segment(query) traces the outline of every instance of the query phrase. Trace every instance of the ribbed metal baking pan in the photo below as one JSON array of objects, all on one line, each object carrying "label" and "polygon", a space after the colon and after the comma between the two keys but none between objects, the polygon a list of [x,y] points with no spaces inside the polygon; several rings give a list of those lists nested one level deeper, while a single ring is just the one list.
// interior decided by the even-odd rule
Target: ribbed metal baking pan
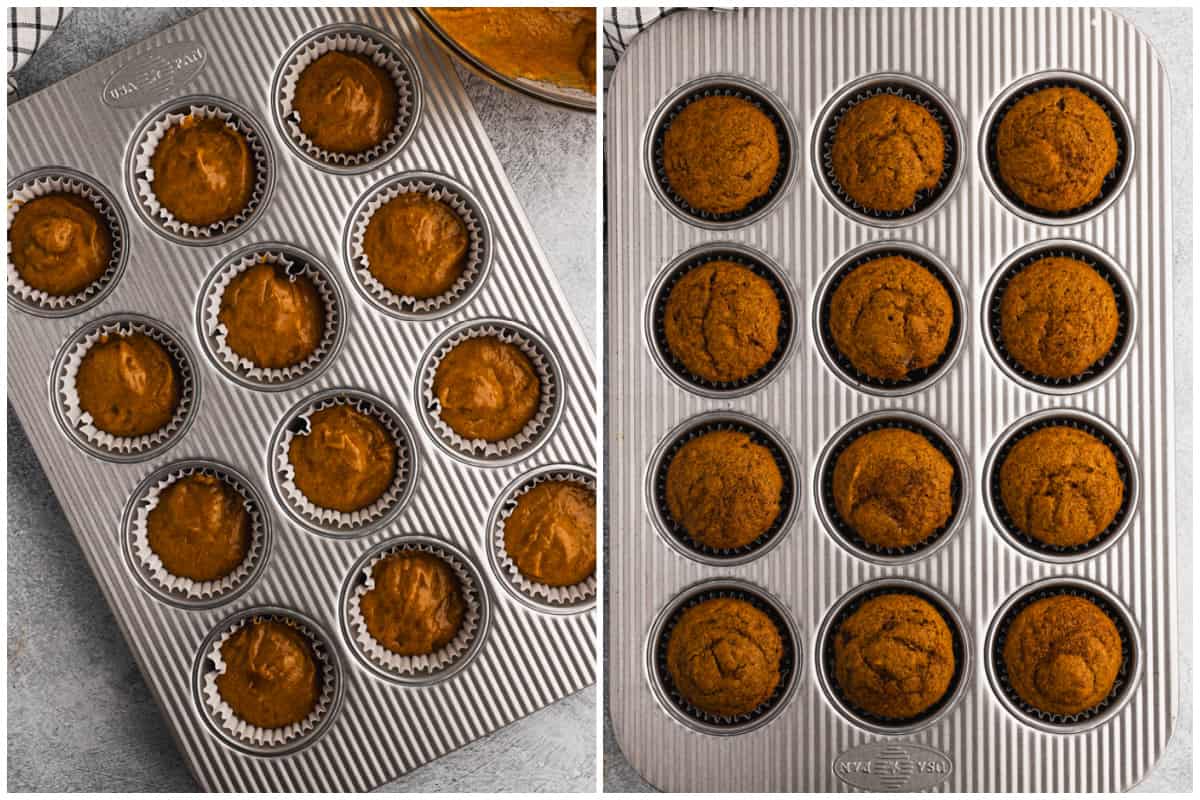
[{"label": "ribbed metal baking pan", "polygon": [[[597,417],[593,360],[449,59],[407,11],[391,9],[228,9],[205,12],[9,108],[8,179],[48,166],[68,167],[92,177],[117,198],[126,218],[129,264],[111,295],[82,313],[57,319],[33,315],[10,303],[8,314],[8,395],[186,761],[203,789],[232,791],[353,791],[375,787],[594,682],[595,612],[544,614],[511,597],[489,566],[489,515],[507,484],[542,465],[559,463],[594,469]],[[282,57],[305,34],[332,23],[362,24],[383,32],[408,51],[420,71],[423,101],[415,134],[394,159],[360,174],[337,175],[315,168],[291,151],[272,122],[271,82]],[[365,390],[396,406],[412,431],[420,469],[411,501],[385,528],[357,538],[322,536],[292,521],[272,495],[267,467],[269,439],[288,407],[330,386]],[[393,319],[351,290],[342,247],[347,214],[363,192],[387,175],[418,171],[440,172],[471,188],[492,222],[494,264],[479,292],[447,316],[419,321]],[[58,427],[49,399],[50,369],[64,340],[87,321],[118,312],[134,312],[159,320],[181,334],[199,372],[201,391],[195,423],[170,449],[137,463],[110,463],[83,452]],[[274,153],[275,187],[258,221],[215,246],[181,246],[154,232],[131,207],[124,168],[126,151],[139,124],[161,103],[182,95],[213,95],[243,107],[256,118]],[[343,636],[338,597],[354,563],[374,545],[405,534],[425,534],[467,553],[483,578],[492,614],[481,649],[460,672],[429,685],[402,685],[376,677],[355,658]],[[564,372],[565,409],[546,443],[527,458],[504,466],[471,466],[442,452],[425,433],[413,404],[420,357],[441,332],[464,321],[492,317],[511,319],[532,328],[553,348]],[[219,261],[238,249],[261,241],[294,245],[320,258],[341,283],[349,325],[340,351],[314,380],[283,391],[262,391],[236,383],[217,370],[197,338],[196,309],[203,283]],[[124,558],[122,512],[142,480],[165,464],[190,459],[218,460],[247,477],[261,496],[274,534],[266,565],[251,586],[228,603],[197,610],[163,602],[147,590]],[[255,756],[229,745],[210,728],[193,692],[193,664],[209,632],[238,611],[273,606],[308,617],[325,632],[340,666],[343,698],[329,726],[302,749],[282,756]],[[117,72],[138,87],[101,97]]]},{"label": "ribbed metal baking pan", "polygon": [[[840,791],[858,789],[1018,792],[1111,791],[1129,789],[1147,774],[1168,743],[1178,703],[1172,464],[1169,86],[1148,41],[1118,15],[1095,9],[747,9],[731,14],[683,13],[662,20],[635,41],[618,66],[606,103],[608,209],[606,435],[609,549],[607,580],[608,702],[618,742],[631,763],[652,785],[672,791]],[[982,309],[987,282],[1008,256],[1034,241],[1076,239],[1108,253],[1128,275],[1138,316],[1131,353],[1107,378],[1073,393],[1054,394],[1018,383],[998,365],[985,344]],[[1082,409],[1109,423],[1131,447],[1142,489],[1130,524],[1111,547],[1080,561],[1041,560],[1015,548],[985,512],[983,464],[1001,432],[1037,410]],[[926,416],[949,433],[965,456],[971,477],[965,523],[943,547],[911,562],[878,565],[843,548],[820,522],[815,472],[820,454],[838,430],[871,411],[896,408]],[[723,240],[754,248],[783,268],[799,297],[796,350],[775,381],[738,397],[709,398],[687,389],[661,369],[645,329],[646,300],[659,275],[681,252]],[[668,713],[647,663],[648,638],[659,614],[689,587],[718,577],[756,585],[785,605],[796,626],[804,655],[793,700],[768,723],[738,736],[706,733]],[[985,667],[989,625],[1011,595],[1043,578],[1084,579],[1129,608],[1142,664],[1127,705],[1089,731],[1050,733],[1015,716],[992,688]],[[781,434],[798,456],[802,483],[797,521],[765,555],[734,566],[709,565],[676,550],[659,536],[645,486],[655,450],[672,429],[699,414],[722,410],[750,415]],[[854,588],[880,578],[918,581],[945,596],[964,621],[971,656],[964,694],[945,715],[918,731],[886,736],[844,717],[818,681],[818,632],[833,607]],[[961,283],[966,303],[963,351],[939,379],[907,395],[879,396],[845,382],[823,359],[812,325],[818,284],[836,262],[853,249],[875,241],[915,243],[944,260]],[[993,102],[1021,79],[1050,70],[1068,70],[1099,81],[1122,104],[1132,124],[1131,176],[1110,204],[1086,219],[1061,224],[1031,221],[1000,202],[983,177],[979,151],[984,118]],[[649,124],[678,87],[706,76],[731,76],[755,83],[780,100],[798,132],[796,181],[772,212],[739,227],[718,230],[684,221],[662,203],[645,168]],[[915,222],[872,225],[833,205],[813,168],[814,128],[827,103],[855,80],[879,73],[905,73],[941,90],[964,125],[960,182],[940,208]]]}]

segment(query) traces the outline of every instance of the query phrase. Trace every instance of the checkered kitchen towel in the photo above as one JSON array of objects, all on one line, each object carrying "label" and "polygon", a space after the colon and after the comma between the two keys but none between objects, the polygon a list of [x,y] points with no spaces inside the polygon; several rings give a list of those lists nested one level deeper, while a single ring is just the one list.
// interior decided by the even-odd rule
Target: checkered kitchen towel
[{"label": "checkered kitchen towel", "polygon": [[48,7],[14,8],[8,8],[8,90],[10,94],[16,90],[14,78],[16,72],[51,35],[70,12],[70,8]]},{"label": "checkered kitchen towel", "polygon": [[[660,18],[676,12],[695,9],[680,7],[609,7],[604,10],[603,30],[604,36],[604,85],[607,90],[611,75],[618,61],[634,38],[640,33]],[[727,8],[701,8],[710,11],[730,11],[735,9]]]}]

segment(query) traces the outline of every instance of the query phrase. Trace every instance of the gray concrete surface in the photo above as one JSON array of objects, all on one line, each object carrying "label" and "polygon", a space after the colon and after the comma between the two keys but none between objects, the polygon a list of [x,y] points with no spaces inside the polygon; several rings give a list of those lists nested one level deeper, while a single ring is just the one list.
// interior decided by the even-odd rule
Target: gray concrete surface
[{"label": "gray concrete surface", "polygon": [[[1135,791],[1142,792],[1189,792],[1192,787],[1192,601],[1191,571],[1193,562],[1192,531],[1196,530],[1193,495],[1192,456],[1194,436],[1194,376],[1191,361],[1193,321],[1195,315],[1193,266],[1192,127],[1193,26],[1192,11],[1186,8],[1120,8],[1114,10],[1131,20],[1149,38],[1168,73],[1172,94],[1172,124],[1174,264],[1173,312],[1176,323],[1175,355],[1176,459],[1176,530],[1178,534],[1180,705],[1175,732],[1161,760]],[[655,791],[626,760],[614,735],[606,704],[603,739],[604,755],[603,781],[605,792],[646,792]]]},{"label": "gray concrete surface", "polygon": [[[7,428],[8,466],[8,790],[13,791],[194,791],[196,787],[174,745],[11,408]],[[596,223],[594,116],[553,109],[500,90],[463,72],[468,91],[591,345],[596,348],[594,236]],[[391,791],[589,791],[595,787],[595,687],[590,688],[383,787]],[[28,94],[64,78],[194,13],[187,9],[77,9],[50,42],[17,74],[20,93]]]}]

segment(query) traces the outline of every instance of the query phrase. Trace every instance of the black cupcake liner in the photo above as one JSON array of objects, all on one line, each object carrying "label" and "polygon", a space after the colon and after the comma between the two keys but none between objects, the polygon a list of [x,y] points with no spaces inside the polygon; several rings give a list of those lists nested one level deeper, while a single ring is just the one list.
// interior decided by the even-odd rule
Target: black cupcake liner
[{"label": "black cupcake liner", "polygon": [[[653,301],[651,322],[654,342],[663,363],[679,378],[689,384],[710,392],[739,393],[766,380],[775,373],[788,354],[795,328],[795,312],[790,295],[778,274],[759,260],[733,249],[723,249],[718,246],[698,254],[675,267],[661,284]],[[665,326],[666,306],[672,290],[681,279],[693,270],[714,261],[728,261],[746,268],[768,282],[779,303],[781,314],[777,335],[777,345],[768,362],[749,376],[735,381],[710,381],[694,374],[672,351],[666,337]]]},{"label": "black cupcake liner", "polygon": [[[931,549],[954,529],[966,506],[963,473],[967,467],[950,444],[938,430],[908,419],[885,417],[868,421],[843,434],[829,450],[819,477],[819,499],[826,512],[826,518],[839,537],[855,549],[869,555],[887,558],[907,558]],[[944,524],[919,543],[900,548],[883,547],[868,542],[838,513],[833,491],[833,477],[838,459],[853,442],[870,432],[892,428],[906,430],[922,436],[950,462],[954,471],[950,486],[952,506],[951,515]]]},{"label": "black cupcake liner", "polygon": [[[999,689],[1013,706],[1021,713],[1040,722],[1055,725],[1070,726],[1094,720],[1120,701],[1123,695],[1134,684],[1135,638],[1124,617],[1110,601],[1101,594],[1075,584],[1048,587],[1027,594],[1015,602],[997,622],[989,655]],[[1021,611],[1038,600],[1063,595],[1075,596],[1092,602],[1112,620],[1119,634],[1122,650],[1122,662],[1115,681],[1107,697],[1095,706],[1073,715],[1065,715],[1042,711],[1023,700],[1009,682],[1006,663],[1003,654],[1007,634],[1012,623]]]},{"label": "black cupcake liner", "polygon": [[[818,334],[825,352],[836,367],[854,383],[886,392],[903,391],[930,381],[940,374],[956,354],[963,331],[962,323],[964,311],[958,289],[944,268],[917,250],[899,244],[869,249],[840,267],[827,281],[819,297],[816,316]],[[856,269],[868,263],[886,257],[902,257],[916,263],[927,270],[946,290],[951,300],[954,316],[946,345],[941,355],[930,366],[910,371],[905,378],[897,380],[874,377],[860,371],[838,348],[830,324],[832,298],[839,285]]]},{"label": "black cupcake liner", "polygon": [[[942,102],[913,84],[890,81],[883,81],[864,88],[841,101],[837,107],[823,117],[821,130],[818,135],[819,170],[833,194],[848,208],[857,214],[876,220],[900,220],[923,212],[935,205],[949,188],[960,168],[962,147],[952,121],[951,111],[943,106]],[[919,105],[929,112],[942,131],[944,146],[943,170],[938,182],[932,189],[917,191],[913,204],[899,211],[884,211],[863,206],[851,197],[837,179],[833,165],[832,150],[838,127],[845,114],[863,101],[882,94],[891,94]]]},{"label": "black cupcake liner", "polygon": [[[733,730],[758,721],[778,707],[787,698],[801,668],[795,657],[797,650],[793,633],[787,621],[771,603],[752,591],[735,587],[722,587],[699,591],[678,605],[663,622],[654,646],[653,661],[657,677],[669,701],[686,716],[706,725]],[[667,648],[673,631],[685,611],[707,601],[720,598],[738,599],[746,602],[765,614],[775,625],[781,638],[783,654],[780,663],[780,679],[771,696],[751,712],[733,717],[712,714],[695,707],[677,690],[667,665]]]},{"label": "black cupcake liner", "polygon": [[[825,675],[827,686],[846,710],[859,719],[871,725],[884,728],[895,728],[898,732],[917,726],[937,716],[954,701],[966,674],[964,667],[967,657],[966,637],[954,615],[946,606],[945,601],[935,594],[906,584],[902,586],[884,585],[863,592],[844,605],[829,621],[824,629],[826,634],[821,644],[820,663]],[[834,640],[845,621],[868,601],[881,596],[898,594],[914,596],[929,603],[942,617],[951,632],[954,669],[950,682],[941,698],[919,714],[909,718],[892,718],[871,713],[855,706],[844,693],[836,678]]]},{"label": "black cupcake liner", "polygon": [[[701,88],[680,98],[663,114],[650,142],[650,158],[654,176],[664,198],[686,215],[705,223],[733,223],[753,217],[770,205],[787,184],[792,160],[795,156],[788,128],[779,109],[765,96],[740,85],[715,80]],[[678,115],[691,103],[704,98],[721,96],[737,98],[751,103],[769,118],[775,129],[780,152],[779,166],[766,194],[754,199],[744,208],[733,212],[715,213],[695,208],[674,190],[669,181],[664,167],[663,144],[666,131]]]},{"label": "black cupcake liner", "polygon": [[[1132,134],[1107,98],[1082,81],[1058,77],[1025,84],[1011,91],[994,112],[985,134],[985,167],[989,172],[996,190],[1014,207],[1029,215],[1054,220],[1072,218],[1086,214],[1107,202],[1121,187],[1125,173],[1131,168],[1129,143]],[[1075,88],[1099,105],[1111,122],[1117,142],[1117,159],[1114,168],[1105,178],[1097,197],[1081,206],[1063,211],[1050,211],[1028,204],[1009,188],[1001,176],[996,149],[996,141],[1000,124],[1015,104],[1025,97],[1047,88]]]},{"label": "black cupcake liner", "polygon": [[[1077,556],[1104,548],[1121,533],[1132,510],[1133,483],[1136,479],[1133,465],[1129,463],[1123,450],[1104,429],[1075,416],[1064,415],[1044,417],[1032,421],[1009,434],[996,451],[991,463],[991,473],[986,476],[987,488],[995,515],[1008,535],[1028,548],[1052,556]],[[1034,538],[1021,530],[1009,514],[1002,498],[1000,475],[1001,469],[1013,447],[1022,439],[1035,432],[1046,428],[1066,426],[1090,434],[1108,447],[1116,459],[1118,473],[1124,485],[1122,503],[1112,522],[1094,538],[1084,544],[1067,547],[1050,545]]]},{"label": "black cupcake liner", "polygon": [[[998,278],[986,300],[987,328],[996,354],[1013,373],[1030,382],[1050,388],[1074,387],[1098,381],[1119,362],[1131,336],[1130,313],[1131,302],[1122,283],[1109,265],[1080,248],[1051,245],[1031,252],[1009,265]],[[1036,262],[1047,257],[1066,257],[1085,263],[1104,279],[1113,290],[1119,317],[1117,334],[1111,347],[1104,355],[1080,374],[1066,378],[1052,378],[1031,371],[1018,362],[1006,349],[1001,330],[1001,304],[1008,285],[1022,271]]]},{"label": "black cupcake liner", "polygon": [[[664,528],[676,543],[686,550],[711,559],[744,559],[773,545],[776,539],[784,534],[791,518],[793,506],[798,500],[793,467],[785,450],[762,428],[734,419],[722,419],[699,423],[677,436],[662,452],[653,477],[652,492],[658,516]],[[696,541],[671,514],[666,497],[667,474],[672,461],[685,444],[703,435],[718,431],[735,431],[748,435],[753,443],[764,446],[771,454],[783,478],[779,513],[771,526],[752,542],[739,548],[714,548]]]}]

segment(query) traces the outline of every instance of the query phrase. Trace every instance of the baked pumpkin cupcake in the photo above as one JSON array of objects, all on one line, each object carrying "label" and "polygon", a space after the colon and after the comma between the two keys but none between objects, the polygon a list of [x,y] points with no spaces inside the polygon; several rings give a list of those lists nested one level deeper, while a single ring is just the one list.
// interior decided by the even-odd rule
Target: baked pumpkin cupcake
[{"label": "baked pumpkin cupcake", "polygon": [[195,226],[207,226],[234,218],[249,205],[256,180],[255,161],[246,137],[235,127],[218,118],[207,118],[191,115],[169,128],[157,145],[149,163],[153,172],[151,188],[159,203],[178,220]]},{"label": "baked pumpkin cupcake", "polygon": [[116,437],[136,437],[151,434],[165,427],[173,418],[180,401],[180,388],[176,365],[167,350],[151,337],[141,333],[121,334],[105,334],[87,350],[80,363],[75,380],[75,387],[81,409],[90,415],[96,427]]},{"label": "baked pumpkin cupcake", "polygon": [[743,211],[755,201],[769,194],[781,163],[779,133],[770,117],[752,102],[738,97],[718,95],[699,98],[687,104],[667,126],[662,143],[663,168],[670,188],[694,209],[716,215],[729,214]]},{"label": "baked pumpkin cupcake", "polygon": [[717,260],[690,269],[672,287],[667,298],[662,324],[669,349],[690,373],[710,382],[732,382],[746,379],[765,367],[772,360],[779,343],[779,330],[782,316],[781,305],[770,282],[746,267],[733,262]]},{"label": "baked pumpkin cupcake", "polygon": [[575,481],[542,481],[520,495],[514,509],[503,525],[505,550],[523,576],[534,582],[556,587],[569,586],[583,582],[594,574],[596,562],[596,497],[594,491]]},{"label": "baked pumpkin cupcake", "polygon": [[1087,544],[1108,528],[1116,518],[1122,506],[1125,488],[1113,450],[1094,435],[1067,425],[1054,425],[1039,429],[1020,438],[1004,457],[999,474],[1000,493],[1005,512],[1017,529],[1036,540],[1052,547],[1071,547]]},{"label": "baked pumpkin cupcake", "polygon": [[220,652],[226,671],[216,677],[216,685],[221,698],[231,707],[238,718],[256,727],[268,729],[280,728],[303,721],[317,708],[322,682],[321,670],[307,637],[291,625],[271,619],[256,619],[248,622],[235,632],[221,645]]},{"label": "baked pumpkin cupcake", "polygon": [[923,714],[944,698],[952,683],[956,666],[953,635],[941,613],[929,602],[913,594],[899,592],[879,595],[864,602],[839,625],[833,636],[834,678],[841,693],[854,708],[878,717],[896,720],[908,720]]},{"label": "baked pumpkin cupcake", "polygon": [[319,57],[306,66],[297,80],[292,103],[301,131],[318,147],[329,152],[354,154],[364,152],[382,143],[392,131],[396,123],[397,89],[392,76],[366,56],[350,52],[331,51]]},{"label": "baked pumpkin cupcake", "polygon": [[1092,601],[1074,595],[1060,594],[1036,600],[1021,610],[1011,622],[1005,635],[1003,654],[1008,683],[1024,703],[1045,713],[1069,716],[1092,709],[1104,701],[1112,691],[1124,657],[1120,635],[1112,619]]},{"label": "baked pumpkin cupcake", "polygon": [[685,610],[672,628],[666,647],[666,664],[672,683],[683,700],[703,712],[722,717],[735,717],[753,712],[772,697],[782,678],[783,641],[777,626],[768,615],[745,600],[721,597],[703,601]]},{"label": "baked pumpkin cupcake", "polygon": [[838,456],[833,470],[832,491],[838,516],[862,539],[875,547],[897,549],[920,544],[946,525],[953,512],[952,484],[955,471],[949,460],[922,435],[902,428],[885,426],[859,436]]},{"label": "baked pumpkin cupcake", "polygon": [[884,212],[899,212],[914,206],[919,192],[933,190],[943,175],[946,144],[942,128],[928,110],[916,102],[888,93],[880,93],[852,105],[836,124],[831,152],[833,173],[842,190],[857,204],[869,210]]},{"label": "baked pumpkin cupcake", "polygon": [[1000,304],[1000,331],[1004,349],[1021,367],[1039,376],[1060,379],[1071,378],[1082,374],[1111,350],[1118,334],[1120,316],[1113,288],[1096,270],[1081,260],[1069,257],[1049,256],[1037,260],[1020,270],[1005,286]]},{"label": "baked pumpkin cupcake", "polygon": [[180,478],[161,491],[156,506],[149,512],[146,522],[147,539],[149,546],[169,573],[195,581],[215,581],[230,575],[245,559],[250,547],[252,532],[251,518],[244,497],[225,481],[213,475],[198,473]]},{"label": "baked pumpkin cupcake", "polygon": [[295,435],[289,446],[288,457],[293,470],[294,483],[307,500],[318,507],[348,513],[366,508],[383,496],[395,479],[397,467],[397,447],[392,436],[377,418],[345,404],[337,404],[313,413],[309,420],[309,433]]},{"label": "baked pumpkin cupcake", "polygon": [[431,553],[409,550],[394,553],[378,561],[372,569],[373,588],[365,592],[360,599],[360,609],[368,631],[373,638],[389,651],[401,656],[430,655],[452,642],[462,625],[466,607],[458,579],[446,561]]},{"label": "baked pumpkin cupcake", "polygon": [[324,303],[313,281],[305,275],[289,275],[281,266],[263,262],[246,269],[231,280],[222,295],[218,319],[226,330],[226,344],[234,353],[260,367],[271,369],[285,368],[301,363],[315,351],[323,336],[325,321]]},{"label": "baked pumpkin cupcake", "polygon": [[1086,94],[1074,87],[1048,87],[1023,97],[1004,113],[996,132],[995,155],[1001,180],[1022,202],[1038,210],[1050,212],[1068,212],[1086,205],[1100,196],[1105,179],[1117,165],[1118,146],[1113,123],[1103,108]]},{"label": "baked pumpkin cupcake", "polygon": [[370,272],[382,285],[395,294],[422,299],[436,297],[449,291],[462,274],[467,264],[469,235],[466,225],[451,207],[420,192],[407,192],[397,196],[375,211],[368,222],[363,239],[363,249]]},{"label": "baked pumpkin cupcake", "polygon": [[93,204],[83,197],[65,192],[44,195],[22,203],[9,226],[9,259],[24,282],[33,288],[55,296],[75,295],[101,278],[107,269],[112,252],[112,242],[108,224]]},{"label": "baked pumpkin cupcake", "polygon": [[541,395],[540,381],[528,356],[518,347],[493,336],[480,336],[467,339],[456,345],[442,358],[436,369],[433,384],[433,392],[440,406],[440,417],[455,433],[466,439],[479,439],[490,442],[503,441],[521,432],[537,414]]},{"label": "baked pumpkin cupcake", "polygon": [[899,381],[907,379],[912,372],[934,366],[947,350],[955,320],[954,302],[943,283],[928,269],[911,259],[901,256],[884,256],[872,259],[856,267],[837,284],[829,304],[828,326],[837,350],[861,373],[876,380]]},{"label": "baked pumpkin cupcake", "polygon": [[782,512],[783,475],[769,448],[755,442],[745,432],[716,430],[695,437],[678,449],[668,466],[665,483],[665,499],[671,518],[696,542],[705,547],[721,550],[736,549],[750,544],[771,529]]}]

